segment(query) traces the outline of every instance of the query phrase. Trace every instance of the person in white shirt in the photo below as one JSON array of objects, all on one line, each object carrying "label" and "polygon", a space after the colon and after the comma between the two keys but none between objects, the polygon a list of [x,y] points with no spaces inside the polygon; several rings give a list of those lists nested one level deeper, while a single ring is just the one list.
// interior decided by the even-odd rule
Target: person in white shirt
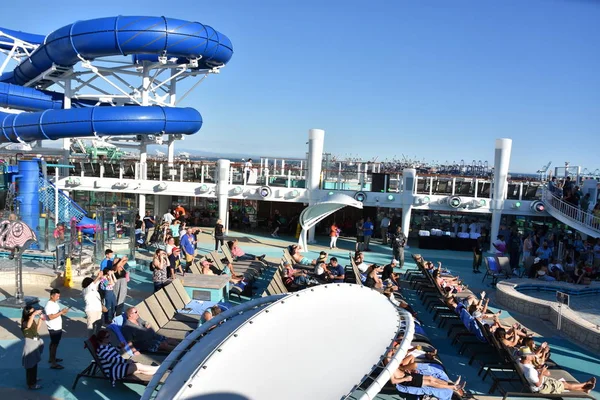
[{"label": "person in white shirt", "polygon": [[66,314],[69,310],[69,308],[64,308],[61,310],[58,302],[60,298],[60,289],[52,289],[50,292],[50,299],[44,308],[45,319],[51,342],[49,348],[49,362],[52,369],[64,369],[64,367],[58,363],[64,360],[57,358],[57,351],[62,335],[62,316]]},{"label": "person in white shirt", "polygon": [[530,388],[533,393],[550,394],[561,394],[566,390],[570,391],[590,393],[594,389],[596,381],[595,377],[590,378],[589,380],[583,383],[571,383],[564,381],[557,380],[551,377],[547,365],[536,368],[533,364],[535,355],[529,347],[525,346],[520,348],[519,352],[520,356],[520,361],[519,366],[522,370],[524,376],[530,385]]},{"label": "person in white shirt", "polygon": [[169,209],[163,216],[162,218],[164,222],[168,222],[170,226],[175,219],[175,218],[172,213],[171,209]]},{"label": "person in white shirt", "polygon": [[250,158],[244,163],[245,180],[246,184],[249,180],[252,168],[252,159]]},{"label": "person in white shirt", "polygon": [[466,233],[468,229],[469,225],[467,224],[465,220],[463,220],[463,221],[460,225],[461,233]]},{"label": "person in white shirt", "polygon": [[355,259],[355,263],[357,267],[362,274],[366,273],[369,267],[369,265],[364,262],[364,254],[360,252],[356,254]]},{"label": "person in white shirt", "polygon": [[473,220],[471,224],[470,224],[468,228],[469,230],[470,235],[474,235],[474,234],[478,233],[478,225],[476,221],[477,220]]},{"label": "person in white shirt", "polygon": [[388,232],[391,221],[389,217],[385,214],[382,220],[381,219],[380,228],[383,246],[388,244]]},{"label": "person in white shirt", "polygon": [[103,273],[101,269],[95,279],[87,277],[82,281],[82,294],[85,304],[85,312],[87,321],[88,337],[96,334],[100,331],[102,324],[102,313],[103,309],[102,302],[98,289],[99,284],[103,277]]},{"label": "person in white shirt", "polygon": [[558,261],[556,257],[552,257],[552,261],[548,266],[548,271],[557,279],[555,280],[560,280],[565,277],[565,272],[563,267]]}]

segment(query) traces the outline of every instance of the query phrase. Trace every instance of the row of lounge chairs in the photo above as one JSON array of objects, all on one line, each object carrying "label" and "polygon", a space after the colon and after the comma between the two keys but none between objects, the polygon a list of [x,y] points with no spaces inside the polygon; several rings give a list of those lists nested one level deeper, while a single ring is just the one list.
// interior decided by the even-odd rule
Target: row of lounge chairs
[{"label": "row of lounge chairs", "polygon": [[[177,310],[185,311],[192,302],[179,279],[173,282],[134,306],[141,318],[150,323],[157,333],[171,339],[182,340],[186,334],[196,328],[200,319],[200,315],[183,313]],[[110,377],[105,374],[101,367],[100,361],[89,339],[84,342],[85,347],[92,357],[91,363],[81,372],[77,375],[72,387],[74,391],[80,378],[101,379],[111,381]],[[124,349],[129,355],[133,356],[121,333],[119,324],[114,322],[108,327],[114,332],[118,343],[112,343],[118,347],[125,343]],[[150,376],[136,374],[124,378],[121,382],[126,383],[137,383],[144,384],[150,381]],[[150,363],[159,361],[165,356],[143,355],[135,360]]]},{"label": "row of lounge chairs", "polygon": [[[412,287],[416,289],[421,299],[429,312],[434,312],[433,320],[438,322],[438,328],[447,328],[452,344],[459,344],[459,354],[470,354],[469,365],[476,363],[480,366],[478,375],[484,380],[490,375],[492,382],[489,391],[489,395],[499,391],[505,398],[514,397],[559,398],[588,398],[593,399],[593,397],[584,393],[565,393],[553,395],[532,393],[530,387],[519,365],[519,359],[514,354],[514,350],[508,348],[495,338],[487,325],[482,324],[463,309],[460,316],[455,311],[448,303],[447,294],[440,289],[429,271],[425,267],[425,262],[419,254],[413,255],[418,269],[407,272],[406,276]],[[578,382],[572,375],[552,362],[549,362],[551,377],[569,382]],[[470,290],[466,290],[455,295],[459,300],[473,294]]]}]

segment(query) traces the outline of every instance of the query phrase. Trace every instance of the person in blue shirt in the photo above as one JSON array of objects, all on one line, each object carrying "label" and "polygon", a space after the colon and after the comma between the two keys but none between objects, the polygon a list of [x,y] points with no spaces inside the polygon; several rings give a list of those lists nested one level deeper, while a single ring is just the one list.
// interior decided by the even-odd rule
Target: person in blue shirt
[{"label": "person in blue shirt", "polygon": [[343,266],[339,264],[337,258],[335,257],[331,257],[330,261],[330,265],[328,269],[332,277],[334,283],[343,283],[345,278],[345,270]]},{"label": "person in blue shirt", "polygon": [[536,254],[541,260],[545,265],[548,265],[549,259],[551,258],[552,254],[552,250],[549,246],[547,241],[544,241],[542,247],[538,248]]},{"label": "person in blue shirt", "polygon": [[186,267],[188,270],[193,261],[195,254],[195,237],[193,234],[192,228],[187,228],[186,233],[180,237],[180,245],[181,249],[184,254],[186,261]]},{"label": "person in blue shirt", "polygon": [[371,238],[373,234],[374,225],[373,224],[370,217],[367,217],[367,218],[363,225],[364,241],[364,247],[365,245],[364,251],[371,251],[370,246],[369,248]]},{"label": "person in blue shirt", "polygon": [[103,271],[107,268],[111,268],[112,269],[114,257],[114,252],[110,249],[106,249],[105,252],[105,259],[103,259],[100,265],[100,270]]}]

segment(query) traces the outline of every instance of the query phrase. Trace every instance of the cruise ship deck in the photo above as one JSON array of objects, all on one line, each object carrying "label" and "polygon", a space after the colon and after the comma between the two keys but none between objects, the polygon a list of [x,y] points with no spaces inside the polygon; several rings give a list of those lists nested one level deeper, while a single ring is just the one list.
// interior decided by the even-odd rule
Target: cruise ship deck
[{"label": "cruise ship deck", "polygon": [[[76,375],[90,363],[89,353],[83,349],[83,339],[85,335],[85,319],[83,311],[83,302],[78,289],[64,289],[60,303],[73,307],[65,321],[65,333],[59,349],[59,354],[64,360],[65,370],[59,371],[50,369],[44,355],[38,372],[44,387],[38,392],[26,391],[24,381],[25,375],[21,363],[22,340],[20,332],[18,310],[0,307],[0,358],[2,362],[0,368],[0,392],[7,398],[30,399],[139,399],[145,386],[130,384],[118,384],[113,388],[107,381],[82,378],[74,392],[71,388]],[[546,341],[552,346],[552,359],[581,382],[597,372],[600,361],[600,355],[575,344],[548,323],[536,318],[503,310],[502,319],[507,324],[517,321],[535,333],[537,341]],[[451,345],[445,331],[439,329],[412,290],[405,288],[403,292],[415,309],[432,344],[436,348],[452,380],[460,374],[467,383],[467,388],[474,398],[486,398],[491,382],[489,378],[484,382],[477,376],[478,368],[467,365],[468,357],[458,355],[458,348]],[[482,276],[471,274],[471,258],[470,253],[440,250],[422,250],[410,247],[406,252],[405,270],[416,267],[410,255],[420,253],[427,259],[440,261],[455,274],[459,275],[474,292],[485,290],[491,299],[491,305],[496,306],[494,302],[495,290],[489,286],[489,281],[481,283]],[[268,260],[276,262],[280,259],[283,248],[295,240],[291,237],[274,238],[265,235],[231,232],[230,236],[239,238],[246,252],[257,254],[266,254]],[[131,306],[152,293],[151,277],[148,270],[139,269],[132,273],[127,304]],[[391,250],[375,241],[372,252],[366,253],[366,262],[387,263],[391,260]],[[354,240],[341,238],[338,244],[340,249],[331,251],[329,256],[336,256],[345,265],[349,263],[348,252],[354,248]],[[50,288],[25,284],[25,294],[38,296],[44,304]],[[308,257],[317,256],[320,250],[329,251],[324,237],[317,237],[319,244],[311,245]],[[213,250],[212,238],[208,235],[200,235],[199,252],[204,253]],[[379,394],[377,399],[401,399],[401,395]],[[5,286],[0,289],[4,297],[12,288]],[[42,335],[47,344],[46,328],[42,327]],[[600,393],[597,388],[592,394],[597,397]]]}]

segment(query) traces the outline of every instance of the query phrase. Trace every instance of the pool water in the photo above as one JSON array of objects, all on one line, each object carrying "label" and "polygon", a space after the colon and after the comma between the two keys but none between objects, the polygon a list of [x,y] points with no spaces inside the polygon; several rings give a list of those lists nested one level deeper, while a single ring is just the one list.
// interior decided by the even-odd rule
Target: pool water
[{"label": "pool water", "polygon": [[[592,290],[584,291],[580,294],[571,293],[569,307],[581,315],[586,320],[599,326],[600,326],[600,291],[596,290]],[[518,291],[531,297],[543,300],[556,302],[556,294],[557,290],[554,288],[541,288],[534,289],[518,288]],[[565,292],[563,289],[561,292]]]}]

